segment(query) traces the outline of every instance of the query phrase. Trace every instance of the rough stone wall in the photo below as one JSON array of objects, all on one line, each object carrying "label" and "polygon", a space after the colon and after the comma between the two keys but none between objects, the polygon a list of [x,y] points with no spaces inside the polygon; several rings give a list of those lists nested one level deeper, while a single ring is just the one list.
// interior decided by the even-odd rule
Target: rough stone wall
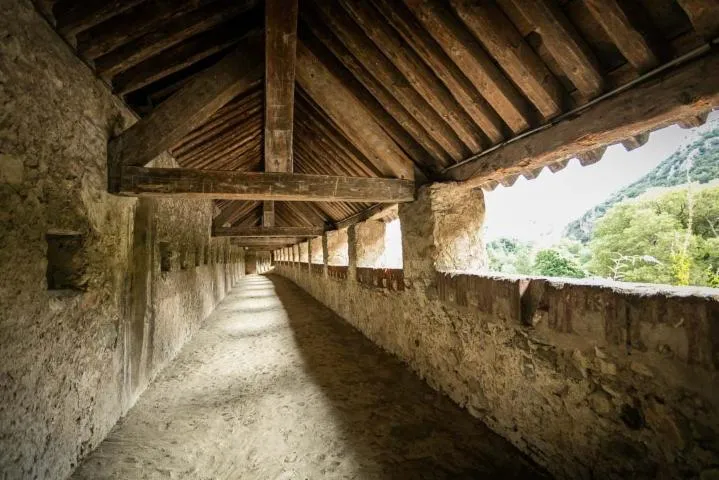
[{"label": "rough stone wall", "polygon": [[[0,0],[0,171],[0,262],[5,270],[0,280],[0,471],[3,478],[66,478],[82,457],[92,450],[133,402],[154,375],[168,362],[240,275],[241,252],[229,250],[226,240],[209,241],[211,205],[207,202],[188,202],[121,198],[106,194],[106,147],[108,138],[136,121],[36,13],[29,0]],[[48,233],[76,235],[80,239],[74,260],[76,289],[47,290]],[[171,159],[164,158],[159,164],[170,165]],[[222,264],[217,259],[216,252],[223,252]]]},{"label": "rough stone wall", "polygon": [[322,241],[322,237],[313,238],[309,241],[311,250],[311,255],[310,259],[312,264],[323,264],[324,260],[323,253]]},{"label": "rough stone wall", "polygon": [[298,245],[299,249],[299,261],[303,263],[308,263],[309,261],[309,242],[303,242]]},{"label": "rough stone wall", "polygon": [[358,284],[352,275],[345,281],[311,273],[295,264],[281,264],[275,271],[289,278],[355,326],[377,344],[402,359],[434,388],[443,391],[560,478],[697,478],[710,478],[719,462],[719,297],[714,291],[631,289],[539,279],[497,278],[436,273],[433,264],[438,255],[433,242],[433,203],[427,189],[422,189],[418,201],[400,207],[404,241],[406,290],[399,292]]}]

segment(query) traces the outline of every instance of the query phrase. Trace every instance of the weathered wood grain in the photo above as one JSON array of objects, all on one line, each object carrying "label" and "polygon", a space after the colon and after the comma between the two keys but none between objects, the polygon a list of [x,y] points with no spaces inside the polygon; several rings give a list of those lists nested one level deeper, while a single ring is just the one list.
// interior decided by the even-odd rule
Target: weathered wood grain
[{"label": "weathered wood grain", "polygon": [[225,236],[240,238],[262,238],[285,237],[316,237],[321,235],[325,232],[325,227],[309,227],[305,226],[299,227],[288,227],[276,226],[271,228],[263,227],[217,227],[212,229],[212,236],[217,237],[221,237]]},{"label": "weathered wood grain", "polygon": [[259,200],[394,203],[412,201],[415,195],[414,182],[409,180],[378,178],[345,177],[274,172],[247,172],[161,168],[150,168],[131,166],[123,166],[120,171],[119,194],[131,196],[163,196],[187,198],[204,198],[238,200]]},{"label": "weathered wood grain", "polygon": [[549,166],[602,146],[618,143],[629,137],[637,136],[675,123],[685,118],[698,116],[719,105],[719,84],[716,80],[716,73],[719,69],[719,53],[712,52],[703,57],[589,107],[579,115],[512,143],[446,172],[446,180],[465,181],[468,187],[475,186],[529,169],[545,165]]}]

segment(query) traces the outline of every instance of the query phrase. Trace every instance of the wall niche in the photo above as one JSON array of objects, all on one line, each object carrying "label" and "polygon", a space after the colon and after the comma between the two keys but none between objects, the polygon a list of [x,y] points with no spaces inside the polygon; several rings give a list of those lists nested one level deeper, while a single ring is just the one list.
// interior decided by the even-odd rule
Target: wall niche
[{"label": "wall niche", "polygon": [[83,252],[84,236],[77,232],[51,231],[46,233],[47,249],[47,270],[46,275],[48,290],[53,291],[78,292],[86,291],[88,286],[87,265]]}]

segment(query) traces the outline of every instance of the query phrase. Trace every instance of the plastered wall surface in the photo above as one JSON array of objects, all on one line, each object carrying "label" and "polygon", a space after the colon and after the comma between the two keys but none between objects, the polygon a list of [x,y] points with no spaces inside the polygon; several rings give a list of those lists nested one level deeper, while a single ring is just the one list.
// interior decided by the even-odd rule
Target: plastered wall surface
[{"label": "plastered wall surface", "polygon": [[[0,263],[4,269],[0,279],[0,478],[65,478],[85,455],[94,448],[143,390],[149,381],[175,354],[243,272],[242,252],[229,246],[226,242],[209,239],[211,203],[120,198],[106,194],[106,148],[108,137],[131,125],[135,119],[76,57],[26,0],[0,0],[0,205]],[[47,290],[47,233],[73,234],[82,240],[76,259],[78,289]],[[158,159],[158,165],[172,166],[171,158]],[[210,252],[225,252],[220,262]]]},{"label": "plastered wall surface", "polygon": [[306,265],[280,263],[274,271],[289,278],[348,321],[373,341],[404,361],[433,387],[445,393],[560,478],[715,478],[719,462],[719,299],[715,291],[670,290],[577,284],[556,280],[482,277],[470,275],[436,273],[433,259],[451,264],[454,254],[446,248],[437,253],[432,230],[441,238],[449,231],[431,221],[433,204],[422,191],[417,202],[400,206],[403,236],[405,291],[396,291],[359,284],[351,277],[341,280],[307,271]]}]

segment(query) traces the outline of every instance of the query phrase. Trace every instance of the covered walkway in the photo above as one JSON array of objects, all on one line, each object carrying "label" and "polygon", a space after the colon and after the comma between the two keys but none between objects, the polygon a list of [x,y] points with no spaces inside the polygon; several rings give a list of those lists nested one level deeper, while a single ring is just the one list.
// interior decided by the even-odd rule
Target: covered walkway
[{"label": "covered walkway", "polygon": [[238,479],[306,479],[533,478],[541,475],[516,449],[443,396],[433,391],[397,360],[380,350],[336,315],[281,276],[246,276],[210,317],[205,326],[159,376],[95,452],[78,468],[73,479],[117,478]]}]

